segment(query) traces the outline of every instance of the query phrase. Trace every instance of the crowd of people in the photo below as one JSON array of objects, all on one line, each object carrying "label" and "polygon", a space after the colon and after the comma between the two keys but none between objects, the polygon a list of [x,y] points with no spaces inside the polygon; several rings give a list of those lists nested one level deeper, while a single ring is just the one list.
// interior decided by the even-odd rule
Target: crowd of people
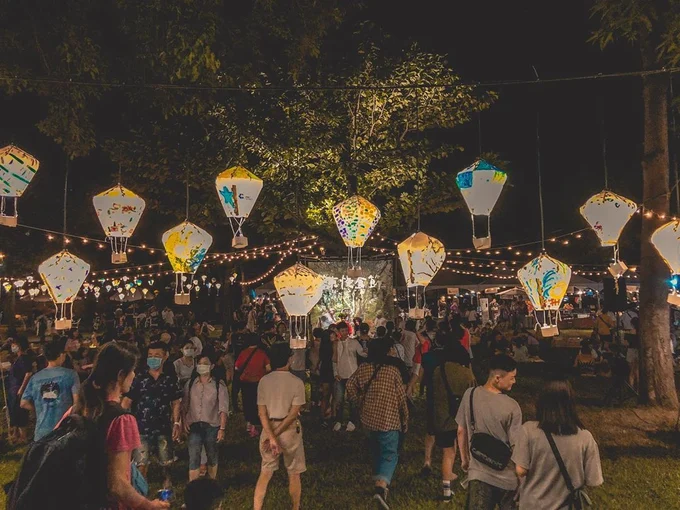
[{"label": "crowd of people", "polygon": [[[370,323],[358,318],[350,322],[347,317],[312,332],[305,348],[291,349],[291,337],[297,336],[281,318],[274,302],[264,301],[239,309],[232,325],[218,338],[211,337],[208,325],[191,317],[185,328],[178,328],[167,309],[162,312],[161,324],[144,332],[132,332],[122,323],[100,335],[82,336],[76,330],[29,345],[26,339],[16,335],[7,342],[13,361],[8,378],[8,398],[13,442],[28,441],[29,412],[35,415],[32,446],[51,441],[78,415],[93,421],[103,430],[101,448],[106,454],[104,507],[120,509],[169,509],[169,502],[149,495],[146,479],[150,462],[160,465],[162,489],[171,492],[174,481],[169,468],[176,459],[173,443],[185,439],[189,460],[184,504],[187,509],[217,509],[223,495],[216,481],[220,462],[219,451],[234,414],[242,411],[245,419],[244,441],[259,437],[260,474],[253,491],[253,508],[263,509],[270,480],[282,461],[288,475],[291,508],[299,509],[306,466],[304,425],[326,429],[328,434],[366,432],[370,448],[373,501],[378,508],[390,509],[389,493],[409,424],[421,414],[414,413],[419,396],[424,397],[426,430],[421,476],[433,476],[433,447],[442,448],[441,493],[432,496],[450,503],[457,486],[456,458],[466,474],[467,509],[560,508],[573,499],[586,497],[585,488],[603,483],[597,445],[577,416],[574,393],[566,379],[550,380],[537,400],[537,420],[523,423],[520,406],[510,395],[517,376],[517,365],[538,352],[538,341],[519,330],[509,342],[500,330],[469,324],[468,318],[454,312],[445,319],[407,320],[401,324],[378,317]],[[10,501],[17,500],[22,489],[18,482],[10,491]],[[472,334],[482,339],[473,345]],[[311,399],[305,398],[308,383]]]}]

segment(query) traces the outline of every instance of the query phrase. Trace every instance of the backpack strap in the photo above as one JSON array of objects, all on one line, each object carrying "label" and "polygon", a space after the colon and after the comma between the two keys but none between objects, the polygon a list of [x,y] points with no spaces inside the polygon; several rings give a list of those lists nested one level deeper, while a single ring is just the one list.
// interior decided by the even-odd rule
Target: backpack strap
[{"label": "backpack strap", "polygon": [[255,346],[251,353],[249,355],[240,371],[242,375],[245,371],[245,370],[249,364],[253,357],[256,352],[259,348],[258,346]]},{"label": "backpack strap", "polygon": [[476,389],[476,387],[473,387],[470,393],[470,400],[469,404],[470,410],[470,415],[471,427],[473,434],[475,431],[475,422],[473,404],[473,400],[474,392]]},{"label": "backpack strap", "polygon": [[561,473],[564,480],[566,484],[570,494],[570,499],[575,490],[573,484],[562,458],[552,436],[549,432],[545,431],[544,432],[552,450],[555,457]]}]

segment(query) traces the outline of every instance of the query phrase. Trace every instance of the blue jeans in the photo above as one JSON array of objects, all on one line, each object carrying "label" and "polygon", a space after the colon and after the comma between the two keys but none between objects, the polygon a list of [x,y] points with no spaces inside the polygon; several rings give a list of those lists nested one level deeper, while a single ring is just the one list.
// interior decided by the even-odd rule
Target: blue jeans
[{"label": "blue jeans", "polygon": [[190,433],[188,438],[189,466],[189,470],[199,470],[201,462],[201,451],[204,446],[207,457],[207,466],[216,466],[218,462],[217,435],[219,430],[219,426],[214,427],[205,422],[195,422],[190,427]]},{"label": "blue jeans", "polygon": [[[348,379],[343,379],[339,381],[334,381],[333,390],[333,399],[337,406],[336,410],[335,421],[338,422],[342,422],[343,420],[346,386]],[[349,421],[355,422],[354,407],[352,403],[348,401],[349,409]]]},{"label": "blue jeans", "polygon": [[395,470],[397,466],[400,446],[403,439],[403,434],[399,431],[395,430],[393,431],[371,431],[369,437],[370,447],[373,464],[373,479],[384,481],[389,485],[390,484]]}]

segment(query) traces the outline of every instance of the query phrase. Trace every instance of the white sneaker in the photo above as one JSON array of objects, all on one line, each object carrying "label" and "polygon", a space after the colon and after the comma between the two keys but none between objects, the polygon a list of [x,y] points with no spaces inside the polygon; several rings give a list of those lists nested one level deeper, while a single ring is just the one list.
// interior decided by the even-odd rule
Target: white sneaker
[{"label": "white sneaker", "polygon": [[348,432],[352,432],[356,430],[356,426],[350,421],[349,421],[346,427],[346,431]]},{"label": "white sneaker", "polygon": [[332,430],[335,432],[341,431],[342,425],[340,422],[336,422]]}]

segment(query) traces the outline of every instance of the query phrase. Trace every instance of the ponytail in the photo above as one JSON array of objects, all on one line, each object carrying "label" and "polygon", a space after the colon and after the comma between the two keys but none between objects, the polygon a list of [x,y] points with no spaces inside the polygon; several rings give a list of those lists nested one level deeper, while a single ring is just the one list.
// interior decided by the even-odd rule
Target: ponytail
[{"label": "ponytail", "polygon": [[96,419],[103,413],[108,391],[117,381],[120,374],[128,375],[137,364],[137,358],[135,354],[118,343],[113,342],[105,345],[96,357],[91,374],[81,386],[79,404],[74,412],[92,419]]}]

